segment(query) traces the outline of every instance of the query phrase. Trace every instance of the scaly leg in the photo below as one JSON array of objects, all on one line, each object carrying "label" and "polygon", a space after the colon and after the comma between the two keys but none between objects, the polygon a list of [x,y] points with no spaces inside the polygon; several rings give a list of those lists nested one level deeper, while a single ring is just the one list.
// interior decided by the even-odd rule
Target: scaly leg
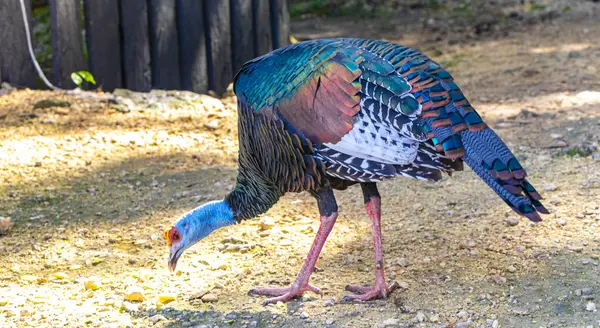
[{"label": "scaly leg", "polygon": [[338,215],[337,206],[333,193],[331,189],[324,189],[312,194],[317,198],[321,217],[320,221],[321,223],[311,248],[301,269],[293,284],[289,287],[285,288],[259,288],[250,290],[248,294],[254,294],[270,296],[275,296],[264,301],[263,305],[280,302],[286,302],[294,298],[302,295],[305,291],[309,290],[318,294],[322,294],[321,290],[309,284],[308,282],[326,240],[334,225]]},{"label": "scaly leg", "polygon": [[346,290],[354,293],[358,295],[344,296],[343,301],[359,300],[364,301],[379,298],[385,298],[391,293],[400,286],[395,282],[388,287],[385,281],[385,277],[383,265],[383,257],[381,231],[381,199],[375,183],[361,183],[362,188],[365,201],[365,208],[372,222],[372,229],[375,267],[374,271],[375,275],[375,284],[371,287],[367,287],[352,285],[347,285]]}]

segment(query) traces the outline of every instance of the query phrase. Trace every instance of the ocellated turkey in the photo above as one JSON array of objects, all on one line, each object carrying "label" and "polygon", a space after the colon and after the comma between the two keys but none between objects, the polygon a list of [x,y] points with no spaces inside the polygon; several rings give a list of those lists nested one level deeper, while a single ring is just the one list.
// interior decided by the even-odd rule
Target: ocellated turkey
[{"label": "ocellated turkey", "polygon": [[321,224],[306,260],[294,283],[288,288],[255,288],[252,293],[273,296],[264,303],[290,300],[308,290],[321,294],[319,289],[308,283],[323,245],[338,216],[338,209],[333,190],[360,183],[364,198],[366,210],[372,222],[375,264],[375,282],[372,287],[348,286],[348,290],[356,293],[349,300],[367,300],[385,296],[397,286],[387,286],[384,276],[380,221],[380,197],[375,183],[398,176],[435,181],[440,180],[443,174],[463,170],[463,161],[517,213],[534,221],[541,221],[539,213],[549,213],[540,202],[541,197],[527,180],[525,171],[505,144],[483,121],[446,70],[417,50],[384,41],[339,38],[315,40],[290,45],[248,62],[241,69],[235,78],[234,89],[238,102],[239,124],[239,172],[235,189],[222,200],[202,205],[182,217],[165,234],[170,246],[169,266],[173,270],[183,251],[218,228],[263,214],[286,193],[307,191],[317,199],[321,220]]}]

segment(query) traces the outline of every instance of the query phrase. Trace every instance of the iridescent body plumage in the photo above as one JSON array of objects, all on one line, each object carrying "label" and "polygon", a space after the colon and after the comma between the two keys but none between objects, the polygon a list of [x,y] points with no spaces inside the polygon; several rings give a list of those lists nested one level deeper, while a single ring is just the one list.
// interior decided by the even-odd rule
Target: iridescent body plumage
[{"label": "iridescent body plumage", "polygon": [[413,49],[382,41],[355,39],[327,39],[298,43],[275,51],[245,64],[237,75],[234,87],[239,103],[240,167],[239,192],[234,192],[229,198],[238,210],[239,219],[254,216],[263,209],[246,209],[247,200],[238,201],[236,196],[248,200],[248,194],[270,194],[269,200],[249,203],[271,206],[283,193],[314,190],[332,184],[346,186],[353,183],[382,181],[399,175],[427,180],[440,180],[442,172],[461,170],[463,160],[506,202],[518,213],[536,221],[541,220],[537,212],[547,212],[539,201],[540,196],[525,178],[525,171],[503,142],[483,121],[465,97],[448,72],[426,56]]},{"label": "iridescent body plumage", "polygon": [[[355,39],[326,39],[298,43],[280,49],[246,63],[234,79],[234,90],[238,98],[239,130],[239,172],[235,189],[222,201],[201,206],[180,219],[167,235],[172,242],[170,264],[173,270],[183,250],[214,229],[260,215],[276,203],[285,193],[308,191],[317,199],[322,223],[306,261],[292,286],[284,289],[270,288],[252,290],[256,293],[275,296],[265,302],[287,301],[307,290],[321,292],[308,282],[321,249],[337,218],[337,206],[332,189],[345,189],[352,184],[361,183],[367,212],[373,223],[375,270],[375,284],[369,288],[350,286],[348,290],[359,293],[350,299],[365,300],[386,295],[396,288],[385,284],[382,261],[380,218],[380,196],[374,183],[400,176],[433,181],[441,179],[442,174],[463,170],[463,161],[514,210],[533,221],[541,220],[539,213],[548,213],[539,201],[541,197],[527,180],[525,171],[501,139],[485,124],[447,71],[417,50],[382,41]],[[186,230],[200,238],[186,237]]]}]

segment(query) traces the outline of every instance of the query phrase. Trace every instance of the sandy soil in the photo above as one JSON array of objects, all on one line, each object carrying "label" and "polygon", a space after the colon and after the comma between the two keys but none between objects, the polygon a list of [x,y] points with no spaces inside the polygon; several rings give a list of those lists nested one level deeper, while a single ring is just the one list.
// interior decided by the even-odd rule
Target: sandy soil
[{"label": "sandy soil", "polygon": [[341,213],[311,281],[326,292],[322,298],[308,292],[300,301],[262,307],[262,298],[245,295],[252,286],[285,285],[294,280],[318,226],[314,201],[307,195],[289,195],[263,217],[218,232],[185,253],[175,275],[166,269],[168,250],[160,232],[180,215],[200,203],[225,196],[235,182],[237,149],[235,97],[219,99],[178,92],[159,92],[144,96],[120,92],[117,104],[78,99],[58,93],[22,90],[0,96],[0,217],[10,217],[15,226],[0,240],[0,327],[192,327],[519,327],[600,327],[600,303],[600,210],[600,23],[589,20],[573,23],[526,25],[461,42],[449,42],[430,29],[383,28],[385,22],[325,21],[317,19],[294,24],[294,34],[300,38],[343,35],[384,38],[419,48],[447,66],[472,103],[516,153],[553,214],[537,225],[519,218],[468,169],[436,184],[400,179],[380,184],[384,204],[383,221],[386,269],[389,279],[399,281],[402,287],[387,300],[358,304],[339,304],[345,284],[372,282],[372,259],[370,229],[358,187],[337,194]]}]

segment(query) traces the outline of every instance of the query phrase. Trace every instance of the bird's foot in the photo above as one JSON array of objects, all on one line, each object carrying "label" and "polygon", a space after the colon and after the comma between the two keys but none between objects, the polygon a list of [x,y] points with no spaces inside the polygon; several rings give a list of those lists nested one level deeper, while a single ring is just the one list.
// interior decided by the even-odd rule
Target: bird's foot
[{"label": "bird's foot", "polygon": [[372,300],[380,298],[385,298],[395,290],[399,288],[399,284],[395,282],[388,286],[383,282],[379,283],[376,282],[374,286],[370,287],[359,286],[357,285],[349,285],[344,288],[348,291],[355,293],[355,295],[351,295],[345,296],[342,300],[342,302],[355,301],[365,301]]},{"label": "bird's foot", "polygon": [[263,305],[273,304],[279,302],[286,302],[294,298],[302,296],[303,293],[307,291],[311,291],[317,294],[322,295],[323,293],[320,289],[311,285],[307,283],[307,284],[303,286],[297,287],[293,285],[289,287],[281,288],[276,288],[272,287],[266,288],[258,288],[252,289],[247,293],[250,295],[255,295],[274,296],[271,298],[269,298],[263,301]]}]

